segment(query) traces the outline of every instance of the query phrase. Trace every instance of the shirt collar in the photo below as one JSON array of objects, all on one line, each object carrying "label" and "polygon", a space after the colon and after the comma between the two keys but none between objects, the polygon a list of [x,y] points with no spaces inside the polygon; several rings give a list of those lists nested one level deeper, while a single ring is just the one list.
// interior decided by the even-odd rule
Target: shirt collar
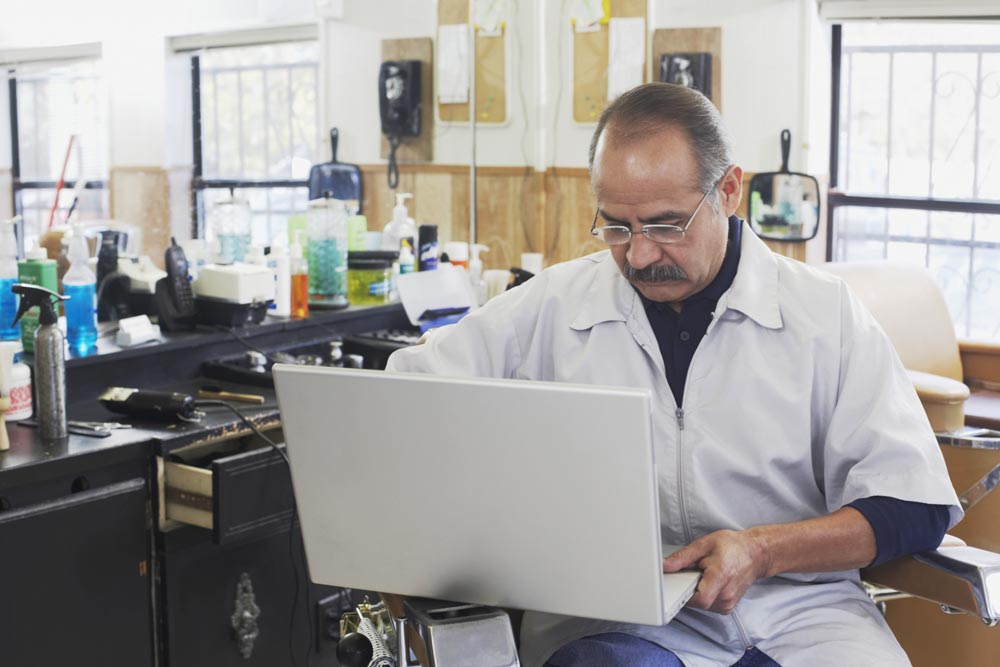
[{"label": "shirt collar", "polygon": [[741,222],[740,260],[738,268],[730,289],[720,297],[716,313],[721,313],[727,308],[741,312],[762,326],[772,329],[779,329],[783,327],[779,298],[778,258],[748,227],[745,222]]}]

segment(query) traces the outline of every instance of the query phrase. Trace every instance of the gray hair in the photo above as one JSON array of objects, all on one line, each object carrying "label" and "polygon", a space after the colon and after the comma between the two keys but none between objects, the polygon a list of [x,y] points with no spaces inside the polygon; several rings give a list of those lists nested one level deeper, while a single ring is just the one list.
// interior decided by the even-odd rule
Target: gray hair
[{"label": "gray hair", "polygon": [[[698,91],[680,85],[654,82],[638,86],[624,93],[605,108],[600,117],[589,147],[589,167],[593,170],[597,144],[602,133],[610,124],[615,139],[625,142],[638,140],[652,132],[668,128],[680,129],[687,136],[698,164],[698,186],[702,194],[711,190],[733,162],[730,139],[720,114],[711,101]],[[712,195],[712,204],[717,205],[718,196]]]}]

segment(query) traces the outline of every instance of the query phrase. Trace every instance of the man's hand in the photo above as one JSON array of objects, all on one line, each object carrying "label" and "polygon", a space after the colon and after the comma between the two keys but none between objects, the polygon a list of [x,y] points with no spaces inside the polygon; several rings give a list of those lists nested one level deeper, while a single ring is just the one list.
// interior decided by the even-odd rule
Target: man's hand
[{"label": "man's hand", "polygon": [[769,568],[769,556],[763,544],[747,531],[720,530],[702,537],[664,559],[663,572],[668,573],[694,567],[704,571],[695,593],[688,602],[689,606],[724,614],[730,614],[747,589],[758,579],[766,576]]},{"label": "man's hand", "polygon": [[701,537],[663,560],[663,571],[667,573],[697,566],[704,573],[688,606],[726,614],[732,612],[740,598],[757,579],[779,575],[788,572],[823,572],[854,569],[868,565],[878,553],[874,531],[863,515],[853,507],[845,507],[824,516],[791,523],[763,525],[740,531],[722,530]]}]

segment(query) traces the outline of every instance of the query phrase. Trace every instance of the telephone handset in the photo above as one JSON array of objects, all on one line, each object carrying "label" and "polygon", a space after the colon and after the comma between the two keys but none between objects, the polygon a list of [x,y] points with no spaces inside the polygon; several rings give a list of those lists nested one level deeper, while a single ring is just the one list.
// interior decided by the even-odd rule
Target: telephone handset
[{"label": "telephone handset", "polygon": [[379,101],[381,128],[389,143],[388,185],[393,189],[398,185],[398,168],[394,154],[404,136],[419,136],[421,127],[421,61],[417,60],[385,61],[380,65],[379,80]]},{"label": "telephone handset", "polygon": [[168,276],[158,280],[155,287],[155,297],[157,305],[159,325],[165,330],[172,331],[194,328],[196,309],[189,274],[189,265],[183,250],[172,237],[171,244],[165,251],[165,268]]}]

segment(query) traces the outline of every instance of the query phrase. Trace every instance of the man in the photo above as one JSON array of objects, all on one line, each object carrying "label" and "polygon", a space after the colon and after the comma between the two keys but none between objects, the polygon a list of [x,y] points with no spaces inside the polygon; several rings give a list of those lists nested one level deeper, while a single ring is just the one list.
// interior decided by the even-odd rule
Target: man
[{"label": "man", "polygon": [[937,545],[945,531],[962,516],[937,446],[913,389],[883,332],[838,279],[770,252],[734,214],[741,197],[742,170],[733,163],[719,113],[700,93],[672,84],[645,84],[623,95],[605,110],[594,134],[590,154],[592,184],[599,204],[592,230],[610,249],[553,267],[429,339],[426,345],[397,352],[390,360],[391,369],[646,387],[652,389],[663,542],[688,545],[664,561],[664,571],[698,567],[704,574],[687,608],[665,627],[633,626],[528,613],[522,627],[522,657],[527,665],[661,665],[758,667],[908,665],[908,660],[860,585],[857,568]]}]

